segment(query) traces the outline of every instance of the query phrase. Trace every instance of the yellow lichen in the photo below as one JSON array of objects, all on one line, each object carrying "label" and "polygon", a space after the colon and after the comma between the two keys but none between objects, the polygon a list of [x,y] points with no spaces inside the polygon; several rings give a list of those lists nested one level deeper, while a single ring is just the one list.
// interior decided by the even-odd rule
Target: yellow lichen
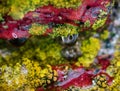
[{"label": "yellow lichen", "polygon": [[95,56],[96,58],[97,53],[100,48],[100,43],[99,39],[93,38],[92,37],[86,40],[82,41],[81,48],[80,48],[82,52],[82,57],[80,57],[78,58],[78,62],[76,62],[76,66],[77,65],[83,64],[86,68],[87,67],[92,63],[93,63]]},{"label": "yellow lichen", "polygon": [[[108,68],[107,71],[111,76],[111,73],[114,78],[113,83],[112,82],[111,86],[109,86],[110,91],[118,91],[120,87],[119,82],[120,84],[120,65],[119,67],[120,59],[120,52],[119,51],[115,52],[115,57],[111,62],[111,64],[112,68]],[[111,72],[111,70],[112,70],[112,71]]]},{"label": "yellow lichen", "polygon": [[103,40],[107,39],[109,35],[109,31],[108,30],[104,30],[103,33],[100,34],[100,38]]},{"label": "yellow lichen", "polygon": [[96,20],[94,24],[92,25],[92,29],[95,30],[103,26],[104,26],[105,22],[106,22],[107,18],[103,18],[103,19]]},{"label": "yellow lichen", "polygon": [[40,35],[44,34],[46,30],[48,27],[47,25],[42,25],[33,23],[31,26],[30,30],[29,28],[29,33],[33,35]]},{"label": "yellow lichen", "polygon": [[38,62],[29,60],[30,59],[24,58],[23,58],[21,62],[23,63],[20,64],[19,62],[14,65],[15,66],[11,65],[12,66],[3,65],[1,68],[2,72],[2,76],[0,76],[0,81],[3,83],[0,83],[0,87],[3,91],[4,87],[6,90],[6,88],[10,90],[8,91],[18,90],[22,90],[22,91],[27,87],[31,88],[35,88],[39,86],[50,84],[52,82],[58,80],[56,79],[57,77],[58,76],[56,71],[54,69],[53,71],[50,65],[45,66],[47,67],[41,68]]},{"label": "yellow lichen", "polygon": [[51,4],[57,7],[62,8],[60,7],[65,8],[75,8],[81,5],[82,1],[83,0],[49,0],[50,4]]},{"label": "yellow lichen", "polygon": [[58,27],[56,27],[53,29],[53,33],[49,35],[52,36],[54,38],[60,36],[66,36],[76,34],[78,34],[78,27],[68,24],[63,24],[65,25],[58,25]]}]

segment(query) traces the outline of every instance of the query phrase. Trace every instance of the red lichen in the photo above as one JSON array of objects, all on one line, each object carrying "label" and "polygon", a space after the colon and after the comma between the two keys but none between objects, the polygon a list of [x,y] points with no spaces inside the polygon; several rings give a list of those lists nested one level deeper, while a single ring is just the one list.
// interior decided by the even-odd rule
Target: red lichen
[{"label": "red lichen", "polygon": [[101,67],[101,69],[106,70],[109,65],[110,65],[110,61],[109,56],[112,56],[110,55],[101,55],[103,56],[98,56],[97,59],[98,63]]},{"label": "red lichen", "polygon": [[101,65],[102,69],[106,69],[110,64],[110,60],[106,59],[101,59],[97,61],[99,62],[98,63]]},{"label": "red lichen", "polygon": [[72,80],[68,83],[62,86],[60,86],[64,89],[66,89],[71,86],[84,87],[86,87],[92,85],[92,79],[93,75],[86,72],[82,74],[78,77]]},{"label": "red lichen", "polygon": [[43,87],[38,87],[37,89],[36,87],[36,91],[45,91]]}]

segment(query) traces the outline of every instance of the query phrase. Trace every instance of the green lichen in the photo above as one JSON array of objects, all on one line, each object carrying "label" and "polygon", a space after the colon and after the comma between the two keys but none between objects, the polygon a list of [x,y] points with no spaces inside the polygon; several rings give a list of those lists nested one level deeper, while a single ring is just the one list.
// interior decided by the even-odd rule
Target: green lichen
[{"label": "green lichen", "polygon": [[107,18],[106,15],[107,17],[107,12],[102,10],[100,10],[100,14],[99,14],[98,18],[92,26],[93,31],[94,30],[98,30],[97,29],[102,27],[102,25],[103,27],[106,22]]},{"label": "green lichen", "polygon": [[101,27],[104,26],[105,22],[106,22],[107,18],[103,18],[103,19],[96,20],[94,24],[92,25],[92,29],[95,30],[96,30]]},{"label": "green lichen", "polygon": [[91,25],[89,20],[88,20],[84,23],[84,27],[90,27],[90,25]]},{"label": "green lichen", "polygon": [[29,29],[29,33],[33,35],[43,35],[45,32],[47,28],[48,30],[48,26],[47,25],[43,25],[34,23],[30,26],[32,27]]},{"label": "green lichen", "polygon": [[53,28],[53,33],[52,33],[49,35],[53,37],[51,38],[54,38],[60,36],[66,36],[76,34],[78,34],[78,28],[79,27],[68,24],[63,24],[61,25],[61,24],[57,26],[58,27]]}]

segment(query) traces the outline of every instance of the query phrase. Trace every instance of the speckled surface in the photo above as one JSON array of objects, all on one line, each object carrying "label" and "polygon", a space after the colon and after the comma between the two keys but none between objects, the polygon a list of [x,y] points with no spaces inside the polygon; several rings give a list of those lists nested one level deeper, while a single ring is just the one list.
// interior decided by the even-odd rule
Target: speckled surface
[{"label": "speckled surface", "polygon": [[[26,39],[24,39],[18,40],[24,44],[24,45],[20,47],[16,47],[16,45],[15,44],[19,41],[17,40],[8,41],[8,45],[5,41],[1,40],[0,43],[0,78],[0,87],[1,91],[56,91],[119,91],[120,87],[119,82],[120,84],[120,28],[120,4],[114,4],[119,6],[114,6],[112,15],[110,17],[112,21],[108,27],[104,29],[102,29],[106,31],[100,32],[95,32],[91,34],[90,33],[90,32],[85,31],[87,32],[77,35],[79,34],[69,35],[64,37],[54,38],[54,39],[50,37],[46,36],[47,37],[40,36],[32,37],[26,41]],[[41,26],[37,27],[37,25],[35,25],[34,29],[30,31],[36,32],[37,31],[33,31],[37,28],[41,28]],[[65,26],[61,28],[63,29],[64,28],[69,29]],[[87,35],[87,34],[90,36],[84,36],[84,34]],[[14,46],[9,44],[11,43],[15,45]],[[87,25],[88,24],[90,22],[86,22]],[[53,23],[52,26],[54,25]],[[65,25],[68,26],[70,25]]]}]

